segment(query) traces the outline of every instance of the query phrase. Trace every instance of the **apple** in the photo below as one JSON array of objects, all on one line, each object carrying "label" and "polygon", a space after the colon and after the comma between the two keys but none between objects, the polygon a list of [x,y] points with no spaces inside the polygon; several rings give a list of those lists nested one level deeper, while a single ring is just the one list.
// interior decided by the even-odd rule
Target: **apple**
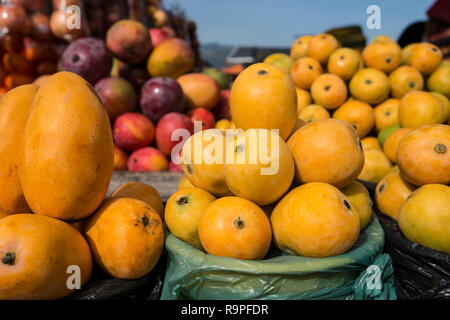
[{"label": "apple", "polygon": [[140,172],[147,171],[145,172],[166,171],[169,167],[169,163],[166,157],[162,152],[155,148],[151,147],[145,147],[137,150],[130,155],[128,162],[128,170],[132,172]]},{"label": "apple", "polygon": [[172,112],[183,112],[184,108],[185,108],[183,92],[181,87],[175,79],[166,77],[157,77],[149,80],[144,84],[141,91],[140,102],[142,113],[144,114],[153,121],[156,122],[165,114]]},{"label": "apple", "polygon": [[197,121],[201,121],[202,123],[202,130],[208,130],[206,129],[214,128],[215,124],[215,118],[212,112],[204,108],[196,108],[198,109],[191,110],[188,114],[188,115],[193,122]]},{"label": "apple", "polygon": [[187,130],[186,134],[192,135],[194,129],[194,125],[190,118],[184,114],[175,112],[172,112],[165,115],[161,118],[157,124],[155,133],[156,143],[157,147],[166,155],[171,155],[172,150],[176,145],[182,141],[182,138],[179,136],[172,138],[172,134],[175,130],[179,129],[183,129]]},{"label": "apple", "polygon": [[155,129],[151,120],[141,114],[133,112],[129,112],[118,117],[113,126],[113,134],[116,145],[125,150],[129,151],[133,151],[150,145],[154,139]]}]

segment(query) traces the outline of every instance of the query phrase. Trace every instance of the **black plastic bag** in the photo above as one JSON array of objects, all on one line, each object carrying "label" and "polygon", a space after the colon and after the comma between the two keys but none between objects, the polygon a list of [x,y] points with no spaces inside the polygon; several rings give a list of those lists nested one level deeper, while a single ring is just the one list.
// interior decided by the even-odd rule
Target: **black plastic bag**
[{"label": "black plastic bag", "polygon": [[390,255],[394,265],[395,282],[397,295],[399,300],[440,299],[450,299],[450,255],[443,252],[436,251],[422,246],[407,239],[401,232],[396,220],[380,212],[378,208],[374,204],[374,209],[385,232],[385,241],[384,252]]},{"label": "black plastic bag", "polygon": [[161,295],[167,264],[167,253],[165,249],[158,263],[152,271],[144,277],[134,280],[129,280],[115,279],[107,275],[95,266],[90,280],[84,287],[67,298],[70,300],[153,300],[159,300]]}]

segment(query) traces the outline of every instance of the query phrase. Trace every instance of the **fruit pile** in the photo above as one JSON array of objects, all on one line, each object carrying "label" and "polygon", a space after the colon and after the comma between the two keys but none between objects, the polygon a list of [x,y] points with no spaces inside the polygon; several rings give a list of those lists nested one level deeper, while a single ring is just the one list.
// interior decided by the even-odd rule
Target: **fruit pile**
[{"label": "fruit pile", "polygon": [[[376,184],[376,202],[381,211],[399,220],[400,229],[407,238],[430,248],[449,253],[450,203],[450,129],[449,125],[450,69],[439,48],[428,42],[413,44],[401,49],[391,38],[378,36],[360,52],[350,48],[343,48],[330,33],[299,37],[292,47],[291,56],[276,53],[242,71],[233,84],[230,96],[232,121],[224,124],[219,132],[211,130],[195,133],[183,146],[181,157],[184,174],[178,190],[168,201],[165,210],[165,220],[170,231],[178,238],[210,254],[241,259],[263,259],[272,244],[286,253],[311,257],[325,257],[341,254],[351,249],[361,231],[372,219],[372,202],[365,186],[356,180]],[[262,172],[274,166],[279,169],[269,174]],[[213,150],[214,161],[204,159]]]},{"label": "fruit pile", "polygon": [[196,57],[191,45],[185,40],[175,37],[173,32],[169,33],[170,29],[154,28],[147,30],[144,24],[131,20],[120,20],[110,27],[106,35],[106,41],[90,37],[81,38],[71,43],[63,53],[60,64],[61,69],[79,74],[93,85],[107,112],[112,125],[115,144],[115,170],[144,171],[180,171],[180,167],[170,161],[172,150],[180,141],[171,137],[175,129],[183,129],[192,134],[194,130],[194,121],[201,121],[203,129],[214,127],[216,119],[229,118],[229,77],[216,68],[207,68],[199,72],[194,72]]},{"label": "fruit pile", "polygon": [[[91,85],[78,75],[68,72],[60,72],[53,75],[41,86],[32,84],[20,86],[9,91],[0,102],[0,202],[0,299],[54,299],[66,297],[90,279],[94,264],[112,277],[123,279],[136,279],[148,274],[159,261],[164,246],[164,232],[162,220],[163,204],[157,191],[151,186],[139,183],[128,183],[115,190],[109,198],[105,199],[112,175],[114,154],[111,127],[106,111]],[[71,274],[75,280],[68,285]]]}]

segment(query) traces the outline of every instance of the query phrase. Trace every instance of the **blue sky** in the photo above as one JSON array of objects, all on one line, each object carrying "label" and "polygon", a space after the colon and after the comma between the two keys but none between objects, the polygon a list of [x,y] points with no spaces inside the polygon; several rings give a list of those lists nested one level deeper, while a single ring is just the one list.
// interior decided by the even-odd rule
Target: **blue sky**
[{"label": "blue sky", "polygon": [[[426,19],[426,10],[433,4],[434,0],[384,0],[380,1],[356,0],[217,0],[165,0],[166,7],[176,3],[185,10],[188,17],[197,23],[199,39],[201,43],[217,43],[221,44],[290,47],[297,34],[315,34],[331,28],[356,24],[363,27],[363,31],[368,40],[380,34],[387,34],[395,39],[399,37],[404,28],[413,22]],[[370,30],[365,26],[368,16],[366,12],[367,6],[377,4],[381,10],[381,30]]]}]

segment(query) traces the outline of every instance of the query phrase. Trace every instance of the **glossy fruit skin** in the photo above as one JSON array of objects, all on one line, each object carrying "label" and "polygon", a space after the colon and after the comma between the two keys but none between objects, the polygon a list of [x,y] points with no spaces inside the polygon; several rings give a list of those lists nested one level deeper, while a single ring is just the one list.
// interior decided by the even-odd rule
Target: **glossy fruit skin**
[{"label": "glossy fruit skin", "polygon": [[384,42],[373,42],[364,48],[362,52],[362,57],[365,65],[370,68],[375,68],[384,72],[389,73],[395,69],[400,65],[401,61],[401,50],[400,46],[396,43],[391,41],[386,41]]},{"label": "glossy fruit skin", "polygon": [[160,216],[149,205],[142,201],[130,198],[111,198],[106,200],[93,216],[89,218],[86,227],[86,236],[97,264],[104,271],[116,278],[125,279],[137,279],[149,273],[155,266],[159,260],[164,246],[164,230]]},{"label": "glossy fruit skin", "polygon": [[330,55],[328,62],[328,72],[337,75],[345,81],[349,81],[357,71],[361,69],[363,65],[361,57],[356,50],[349,48],[339,48]]},{"label": "glossy fruit skin", "polygon": [[19,176],[25,197],[30,207],[35,213],[53,216],[64,220],[81,219],[90,215],[96,210],[103,200],[107,192],[113,170],[114,154],[111,126],[106,111],[92,86],[85,80],[75,74],[67,72],[59,72],[50,77],[37,93],[25,128],[22,161],[19,167]]},{"label": "glossy fruit skin", "polygon": [[269,250],[272,238],[272,234],[269,220],[263,210],[251,201],[237,197],[224,197],[215,201],[208,205],[198,224],[198,231],[201,242],[206,252],[213,255],[233,258],[243,260],[262,260]]},{"label": "glossy fruit skin", "polygon": [[198,222],[209,204],[216,200],[216,198],[208,192],[202,189],[193,187],[191,188],[184,188],[175,192],[175,193],[170,196],[167,202],[164,214],[165,220],[169,231],[181,240],[191,245],[197,249],[204,251],[198,234]]},{"label": "glossy fruit skin", "polygon": [[220,88],[217,82],[210,76],[206,74],[200,73],[190,73],[181,76],[177,78],[177,81],[180,85],[184,94],[184,99],[186,103],[187,108],[191,110],[198,108],[204,108],[209,110],[215,107],[219,101]]},{"label": "glossy fruit skin", "polygon": [[191,119],[187,116],[180,113],[172,112],[163,116],[159,121],[156,127],[156,144],[159,150],[160,150],[166,155],[171,155],[172,149],[181,141],[172,141],[172,133],[177,129],[183,129],[187,130],[191,135],[194,130],[194,125]]},{"label": "glossy fruit skin", "polygon": [[413,47],[410,54],[406,60],[406,64],[411,66],[418,70],[425,76],[429,75],[435,71],[439,66],[442,60],[443,55],[441,50],[437,46],[432,43],[422,42]]},{"label": "glossy fruit skin", "polygon": [[184,172],[181,164],[179,164],[175,163],[172,159],[169,163],[169,171],[172,172],[177,172],[182,173]]},{"label": "glossy fruit skin", "polygon": [[232,87],[230,101],[232,118],[237,128],[241,128],[245,130],[253,128],[274,129],[278,129],[280,135],[283,139],[287,139],[293,129],[298,116],[297,97],[294,83],[289,75],[280,69],[269,64],[262,63],[258,63],[250,66],[239,74]]},{"label": "glossy fruit skin", "polygon": [[178,190],[180,190],[186,188],[195,188],[195,187],[189,180],[186,175],[183,175],[180,180],[178,186]]},{"label": "glossy fruit skin", "polygon": [[349,86],[350,92],[352,96],[359,100],[361,100],[373,105],[378,104],[384,101],[388,97],[390,88],[389,83],[388,77],[381,71],[377,69],[371,68],[364,68],[357,72],[351,80]]},{"label": "glossy fruit skin", "polygon": [[428,90],[433,91],[435,91],[443,94],[448,98],[450,99],[450,66],[442,66],[432,73],[427,80],[427,86]]},{"label": "glossy fruit skin", "polygon": [[191,48],[188,43],[181,39],[175,38],[171,38],[165,40],[155,47],[149,57],[147,64],[148,73],[153,77],[167,77],[176,78],[181,75],[190,71],[194,67],[195,61],[195,56]]},{"label": "glossy fruit skin", "polygon": [[339,255],[349,250],[358,238],[360,230],[360,218],[358,213],[343,193],[329,184],[317,182],[305,184],[290,191],[276,206],[271,215],[271,220],[274,243],[279,249],[293,255],[319,258]]},{"label": "glossy fruit skin", "polygon": [[371,150],[364,151],[364,155],[365,159],[364,166],[357,178],[360,180],[376,183],[378,183],[383,177],[387,175],[392,167],[391,163],[385,154],[381,150],[375,149],[369,149]]},{"label": "glossy fruit skin", "polygon": [[295,62],[292,67],[290,72],[291,76],[294,81],[296,87],[306,90],[310,90],[310,88],[315,79],[323,73],[323,69],[320,63],[316,60],[310,57],[302,57]]},{"label": "glossy fruit skin", "polygon": [[191,110],[188,114],[188,115],[193,123],[195,123],[195,121],[201,121],[202,123],[202,129],[205,130],[210,129],[215,127],[215,118],[211,111],[208,110],[204,108],[197,108],[193,110]]},{"label": "glossy fruit skin", "polygon": [[394,70],[389,76],[389,80],[391,88],[391,92],[393,97],[399,99],[409,92],[416,90],[422,90],[424,86],[424,80],[422,74],[416,69],[412,67],[408,66],[401,66]]},{"label": "glossy fruit skin", "polygon": [[450,254],[450,187],[445,185],[435,184],[430,184],[421,187],[414,192],[405,202],[400,208],[398,217],[399,227],[404,236],[410,240],[432,249]]},{"label": "glossy fruit skin", "polygon": [[297,98],[298,104],[298,112],[300,115],[301,110],[312,103],[312,100],[310,94],[307,90],[301,89],[296,87]]},{"label": "glossy fruit skin", "polygon": [[[64,298],[74,292],[66,286],[71,273],[67,272],[72,264],[79,267],[81,277],[80,282],[82,286],[89,280],[93,265],[90,249],[86,241],[80,233],[68,224],[55,218],[34,214],[16,214],[0,219],[0,300],[52,300]],[[13,261],[6,259],[14,257]]]},{"label": "glossy fruit skin", "polygon": [[110,197],[113,198],[131,198],[135,199],[140,200],[146,203],[154,209],[159,215],[163,220],[164,210],[164,206],[160,195],[156,189],[152,186],[144,183],[136,182],[129,182],[119,187],[113,191]]},{"label": "glossy fruit skin", "polygon": [[113,170],[116,171],[127,171],[127,164],[129,156],[128,155],[125,151],[118,147],[119,146],[114,145],[114,165]]},{"label": "glossy fruit skin", "polygon": [[420,43],[411,43],[402,48],[402,65],[408,64],[407,63],[408,58],[409,60],[409,55],[410,57],[412,50]]},{"label": "glossy fruit skin", "polygon": [[61,57],[60,64],[60,70],[73,72],[81,76],[93,85],[95,85],[99,80],[108,76],[112,66],[112,58],[107,49],[104,42],[99,39],[87,37],[87,38],[78,39],[70,44],[64,51]]},{"label": "glossy fruit skin", "polygon": [[185,105],[182,88],[175,79],[167,77],[157,77],[149,80],[144,84],[141,90],[140,101],[141,110],[146,116],[156,123],[158,121],[166,114],[172,112],[183,112],[185,108]]},{"label": "glossy fruit skin", "polygon": [[149,29],[150,37],[152,42],[152,46],[155,47],[160,43],[168,38],[170,38],[171,37],[169,33],[165,30],[160,28],[151,28]]},{"label": "glossy fruit skin", "polygon": [[317,120],[326,119],[330,118],[330,114],[327,109],[319,105],[315,104],[311,104],[309,105],[304,107],[299,113],[299,119],[307,123],[308,122],[316,121]]},{"label": "glossy fruit skin", "polygon": [[370,222],[372,218],[372,201],[369,193],[367,189],[364,185],[357,181],[340,190],[348,199],[350,203],[356,210],[360,218],[360,224],[361,230],[365,228]]},{"label": "glossy fruit skin", "polygon": [[[294,176],[295,171],[294,166],[294,161],[288,146],[280,136],[274,132],[263,129],[249,129],[242,134],[227,142],[227,148],[234,150],[234,159],[233,163],[225,163],[224,168],[225,181],[228,187],[235,196],[241,197],[249,200],[260,206],[264,206],[269,205],[275,202],[283,196],[291,186]],[[258,152],[254,163],[250,160],[254,149]],[[270,162],[266,164],[262,155],[266,155]],[[242,157],[244,163],[239,163],[238,158]]]},{"label": "glossy fruit skin", "polygon": [[391,134],[400,129],[400,125],[399,124],[395,124],[384,128],[378,133],[378,140],[381,147],[383,147],[384,144],[386,140]]},{"label": "glossy fruit skin", "polygon": [[227,119],[222,119],[218,121],[217,120],[215,127],[215,129],[218,129],[224,132],[228,131],[226,130],[230,130],[232,131],[236,130],[236,128],[233,122]]},{"label": "glossy fruit skin", "polygon": [[136,150],[132,153],[129,158],[128,163],[128,171],[133,172],[147,172],[164,171],[168,170],[169,163],[165,155],[159,150],[155,148],[151,147],[147,147]]},{"label": "glossy fruit skin", "polygon": [[371,149],[375,149],[382,150],[377,138],[369,136],[362,139],[361,140],[361,144],[364,152],[367,150]]},{"label": "glossy fruit skin", "polygon": [[145,26],[139,22],[131,20],[120,20],[111,26],[106,35],[106,43],[109,50],[116,56],[123,61],[133,64],[137,64],[145,61],[147,58],[152,48],[152,43],[149,32]]},{"label": "glossy fruit skin", "polygon": [[295,61],[299,59],[308,55],[309,47],[309,43],[313,36],[309,35],[298,37],[292,46],[290,52],[290,54],[291,58]]},{"label": "glossy fruit skin", "polygon": [[134,112],[130,112],[119,116],[115,122],[114,121],[113,132],[114,140],[117,145],[127,151],[133,151],[149,146],[153,142],[155,135],[155,127],[151,120],[141,114]]},{"label": "glossy fruit skin", "polygon": [[434,95],[439,98],[439,100],[443,103],[444,109],[443,115],[442,118],[441,123],[446,123],[448,119],[449,121],[450,119],[450,100],[444,95],[438,92],[430,92]]},{"label": "glossy fruit skin", "polygon": [[386,100],[374,108],[375,122],[375,127],[377,132],[379,132],[385,128],[394,125],[398,124],[398,108],[400,103],[399,99],[391,99]]},{"label": "glossy fruit skin", "polygon": [[294,158],[296,169],[296,179],[298,183],[323,182],[331,184],[339,188],[344,187],[353,182],[362,170],[364,163],[364,156],[356,130],[350,125],[343,121],[335,119],[325,119],[311,122],[298,129],[287,141],[288,146]]},{"label": "glossy fruit skin", "polygon": [[309,43],[308,55],[313,58],[320,62],[321,64],[325,65],[327,62],[330,55],[337,49],[341,46],[337,39],[332,35],[324,33],[313,36]]},{"label": "glossy fruit skin", "polygon": [[273,53],[265,58],[262,63],[268,63],[273,65],[281,69],[287,73],[290,73],[290,71],[294,61],[293,60],[289,55],[282,53]]},{"label": "glossy fruit skin", "polygon": [[398,114],[399,123],[402,127],[413,128],[418,128],[423,126],[442,122],[444,111],[444,105],[439,98],[429,92],[421,91],[411,91],[402,98],[399,105]]},{"label": "glossy fruit skin", "polygon": [[[221,196],[232,195],[225,181],[224,167],[226,152],[226,136],[224,132],[216,129],[207,129],[195,133],[184,143],[182,151],[182,164],[185,175],[194,186],[201,188],[217,196]],[[221,141],[223,149],[214,151],[214,156],[210,152],[205,155],[211,155],[216,158],[208,160],[204,156],[206,148],[211,148],[211,144],[216,141]],[[199,157],[200,152],[202,156],[200,161],[196,161]]]},{"label": "glossy fruit skin", "polygon": [[137,95],[135,90],[131,84],[125,79],[118,77],[109,77],[101,80],[95,85],[95,89],[103,103],[104,106],[108,114],[110,121],[113,122],[120,116],[125,113],[135,111],[137,107]]},{"label": "glossy fruit skin", "polygon": [[400,172],[396,172],[387,174],[377,185],[375,191],[375,197],[377,205],[381,212],[395,219],[398,219],[398,213],[401,206],[406,200],[414,191],[417,187],[405,180],[402,176]]},{"label": "glossy fruit skin", "polygon": [[407,134],[413,130],[414,129],[408,128],[401,128],[390,135],[386,140],[383,145],[383,151],[392,163],[397,163],[397,158],[396,160],[398,146],[402,138]]},{"label": "glossy fruit skin", "polygon": [[450,126],[439,124],[433,124],[419,128],[407,134],[400,143],[397,150],[397,163],[405,178],[410,182],[418,186],[435,183],[450,184]]},{"label": "glossy fruit skin", "polygon": [[20,156],[22,153],[21,146],[23,142],[24,130],[33,100],[38,90],[37,85],[24,85],[8,92],[0,101],[0,191],[0,211],[10,214],[14,213],[31,212],[26,202],[19,179],[18,167],[20,163]]},{"label": "glossy fruit skin", "polygon": [[375,116],[373,108],[367,103],[362,101],[355,100],[351,100],[346,102],[339,107],[333,114],[333,118],[342,120],[347,122],[353,126],[357,131],[360,138],[363,138],[369,134],[373,128],[375,124]]},{"label": "glossy fruit skin", "polygon": [[320,105],[328,109],[332,110],[337,108],[344,103],[347,98],[348,93],[346,84],[341,78],[333,74],[326,73],[321,75],[312,83],[311,88],[311,95],[315,103]]}]

